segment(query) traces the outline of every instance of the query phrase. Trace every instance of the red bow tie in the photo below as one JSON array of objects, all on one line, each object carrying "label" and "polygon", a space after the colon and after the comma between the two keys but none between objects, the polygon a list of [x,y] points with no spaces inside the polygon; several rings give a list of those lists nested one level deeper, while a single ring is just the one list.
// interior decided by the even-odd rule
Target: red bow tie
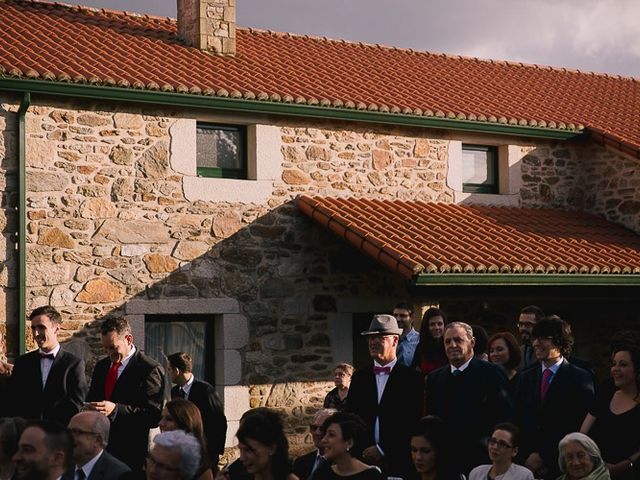
[{"label": "red bow tie", "polygon": [[391,367],[385,366],[387,367],[384,367],[374,366],[374,374],[379,375],[383,374],[388,375],[389,375],[391,371]]}]

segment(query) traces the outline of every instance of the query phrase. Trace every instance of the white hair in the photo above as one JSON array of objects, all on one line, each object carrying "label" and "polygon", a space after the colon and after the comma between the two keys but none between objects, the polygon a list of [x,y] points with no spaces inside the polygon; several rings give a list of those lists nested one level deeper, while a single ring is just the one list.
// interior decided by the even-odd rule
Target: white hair
[{"label": "white hair", "polygon": [[184,480],[190,480],[194,478],[200,466],[201,460],[201,445],[197,438],[193,435],[182,430],[176,430],[160,433],[154,438],[153,443],[160,446],[179,453],[180,455],[180,461],[179,468],[181,476]]},{"label": "white hair", "polygon": [[445,331],[446,331],[453,328],[462,328],[467,334],[467,335],[470,340],[474,337],[473,332],[473,328],[468,324],[464,322],[459,322],[455,321],[457,322],[452,322],[446,325],[445,327]]},{"label": "white hair", "polygon": [[566,472],[566,463],[564,457],[564,451],[570,442],[576,442],[582,446],[590,457],[595,468],[603,463],[600,450],[596,443],[591,438],[584,434],[578,432],[574,432],[568,434],[560,440],[558,447],[559,449],[559,454],[558,461],[560,470],[564,473]]}]

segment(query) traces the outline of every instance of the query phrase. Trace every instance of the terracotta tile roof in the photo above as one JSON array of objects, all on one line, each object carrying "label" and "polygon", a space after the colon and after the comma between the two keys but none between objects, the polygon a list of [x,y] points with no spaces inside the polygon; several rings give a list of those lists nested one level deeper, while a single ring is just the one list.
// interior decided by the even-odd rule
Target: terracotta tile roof
[{"label": "terracotta tile roof", "polygon": [[633,155],[640,156],[640,80],[539,66],[458,57],[357,43],[247,29],[237,29],[237,55],[233,57],[215,57],[183,45],[176,35],[176,21],[172,19],[34,1],[0,0],[0,77],[27,78],[187,93],[388,112],[400,115],[419,115],[539,127],[580,130],[583,125],[597,134],[597,138]]},{"label": "terracotta tile roof", "polygon": [[346,198],[332,198],[299,196],[296,204],[303,213],[390,269],[409,279],[415,275],[468,273],[475,274],[520,274],[539,275],[558,274],[593,275],[640,274],[640,236],[622,227],[610,223],[600,217],[584,213],[559,210],[503,207]]}]

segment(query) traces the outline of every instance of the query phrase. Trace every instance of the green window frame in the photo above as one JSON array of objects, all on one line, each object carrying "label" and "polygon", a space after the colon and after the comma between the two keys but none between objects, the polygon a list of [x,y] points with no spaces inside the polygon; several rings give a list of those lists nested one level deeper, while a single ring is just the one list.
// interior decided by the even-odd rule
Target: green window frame
[{"label": "green window frame", "polygon": [[245,126],[237,125],[226,125],[196,122],[196,172],[199,177],[247,179],[247,134]]},{"label": "green window frame", "polygon": [[[470,193],[484,193],[495,194],[499,193],[499,166],[498,147],[494,146],[467,144],[462,144],[462,150],[463,192]],[[481,182],[469,182],[469,172],[478,171],[478,162],[484,169],[484,174],[485,180]],[[476,165],[470,165],[469,161],[473,161]]]}]

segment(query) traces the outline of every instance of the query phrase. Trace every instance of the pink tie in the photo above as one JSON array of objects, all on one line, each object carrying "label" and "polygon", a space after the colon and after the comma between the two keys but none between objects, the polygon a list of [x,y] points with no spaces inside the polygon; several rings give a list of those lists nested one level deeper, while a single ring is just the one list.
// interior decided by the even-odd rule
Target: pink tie
[{"label": "pink tie", "polygon": [[380,375],[384,374],[389,375],[391,371],[391,368],[387,366],[388,367],[384,367],[374,366],[374,374],[379,375]]},{"label": "pink tie", "polygon": [[541,399],[544,400],[550,385],[550,381],[553,374],[551,370],[546,368],[543,372],[542,380],[540,390]]}]

